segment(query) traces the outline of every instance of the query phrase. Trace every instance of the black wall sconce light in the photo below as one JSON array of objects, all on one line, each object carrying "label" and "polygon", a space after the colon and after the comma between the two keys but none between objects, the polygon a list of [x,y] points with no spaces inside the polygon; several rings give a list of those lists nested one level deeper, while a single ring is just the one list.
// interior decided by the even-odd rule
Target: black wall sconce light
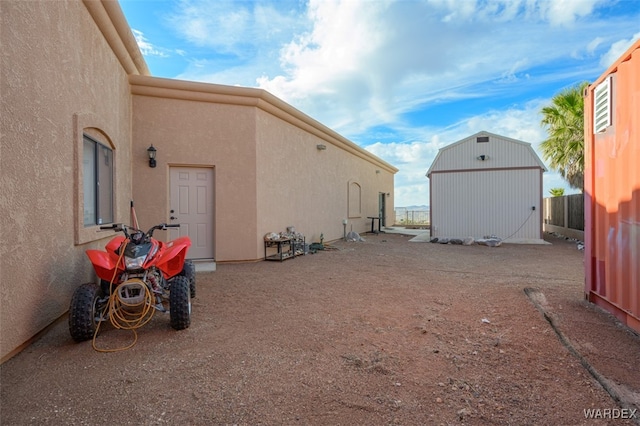
[{"label": "black wall sconce light", "polygon": [[481,161],[485,161],[489,159],[489,156],[484,154],[481,155],[476,158]]},{"label": "black wall sconce light", "polygon": [[156,148],[152,145],[147,149],[147,153],[149,158],[149,167],[154,168],[156,167],[156,155],[157,151]]}]

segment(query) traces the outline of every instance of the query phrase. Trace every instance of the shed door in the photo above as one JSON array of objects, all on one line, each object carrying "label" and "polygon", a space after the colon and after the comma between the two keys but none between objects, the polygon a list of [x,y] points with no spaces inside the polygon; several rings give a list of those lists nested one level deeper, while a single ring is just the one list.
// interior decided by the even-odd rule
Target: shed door
[{"label": "shed door", "polygon": [[[173,232],[179,232],[180,236],[187,235],[191,238],[192,244],[186,256],[190,259],[214,259],[214,189],[213,168],[179,167],[170,167],[170,210],[169,215],[170,223],[178,223],[182,226]],[[175,233],[171,238],[176,238]]]}]

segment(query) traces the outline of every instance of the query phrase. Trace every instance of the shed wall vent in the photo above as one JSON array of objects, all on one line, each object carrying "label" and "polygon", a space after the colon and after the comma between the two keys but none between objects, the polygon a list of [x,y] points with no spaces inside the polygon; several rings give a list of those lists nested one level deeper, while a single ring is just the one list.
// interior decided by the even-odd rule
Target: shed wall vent
[{"label": "shed wall vent", "polygon": [[612,77],[610,76],[595,88],[594,93],[594,124],[593,122],[594,133],[600,133],[605,131],[607,127],[611,126],[611,87]]},{"label": "shed wall vent", "polygon": [[484,143],[489,142],[489,137],[487,136],[480,136],[478,137],[477,138],[477,143]]}]

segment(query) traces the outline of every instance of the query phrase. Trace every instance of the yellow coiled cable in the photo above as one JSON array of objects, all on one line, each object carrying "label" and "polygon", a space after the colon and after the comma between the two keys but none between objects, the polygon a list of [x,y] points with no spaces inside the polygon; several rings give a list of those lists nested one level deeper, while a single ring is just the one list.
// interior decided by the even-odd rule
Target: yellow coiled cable
[{"label": "yellow coiled cable", "polygon": [[[94,349],[99,352],[115,352],[129,349],[137,343],[137,333],[136,329],[141,327],[150,321],[155,311],[154,304],[154,296],[145,283],[139,279],[132,279],[119,284],[111,293],[108,301],[101,315],[101,319],[110,311],[110,323],[117,329],[131,330],[134,334],[134,341],[129,345],[121,348],[105,349],[96,347],[96,340],[102,321],[99,322],[94,333],[92,345]],[[143,300],[137,303],[128,303],[122,300],[118,295],[122,287],[132,283],[137,283],[141,285],[145,292]],[[122,242],[119,259],[116,265],[120,264],[124,253],[124,248],[129,241],[127,238]],[[109,288],[111,289],[117,275],[117,266],[110,281]]]}]

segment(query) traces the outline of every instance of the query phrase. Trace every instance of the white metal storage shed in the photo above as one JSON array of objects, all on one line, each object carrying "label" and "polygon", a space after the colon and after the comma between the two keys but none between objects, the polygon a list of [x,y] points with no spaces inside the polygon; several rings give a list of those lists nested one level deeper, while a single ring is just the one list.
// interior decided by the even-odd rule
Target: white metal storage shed
[{"label": "white metal storage shed", "polygon": [[529,143],[482,131],[440,149],[426,175],[430,181],[431,237],[458,238],[496,236],[506,242],[523,243],[539,243],[543,241],[542,224],[543,174],[547,169]]}]

